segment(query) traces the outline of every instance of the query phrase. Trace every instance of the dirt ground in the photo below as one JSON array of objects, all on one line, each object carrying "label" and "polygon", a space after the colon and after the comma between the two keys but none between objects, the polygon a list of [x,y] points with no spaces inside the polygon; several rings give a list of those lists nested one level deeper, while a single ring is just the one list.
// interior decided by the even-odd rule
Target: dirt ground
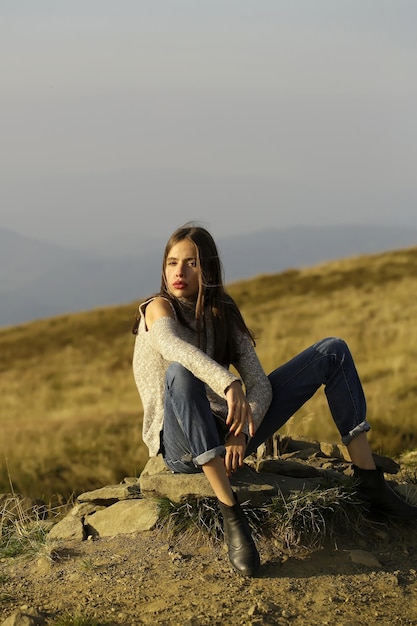
[{"label": "dirt ground", "polygon": [[49,625],[61,615],[82,616],[96,618],[99,624],[108,626],[173,625],[177,626],[258,625],[370,626],[417,625],[417,526],[409,523],[402,526],[385,524],[365,537],[353,541],[339,537],[331,546],[303,555],[291,556],[276,542],[258,541],[262,563],[258,575],[253,578],[242,577],[231,569],[224,546],[220,543],[184,540],[169,541],[166,534],[158,530],[81,542],[67,541],[55,545],[53,549],[30,559],[3,559],[0,563],[0,623],[17,610],[38,609]]}]

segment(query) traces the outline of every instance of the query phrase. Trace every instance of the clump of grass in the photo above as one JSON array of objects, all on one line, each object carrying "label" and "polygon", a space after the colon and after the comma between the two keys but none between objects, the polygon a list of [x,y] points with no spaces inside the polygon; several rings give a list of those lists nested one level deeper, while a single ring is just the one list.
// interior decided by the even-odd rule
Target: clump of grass
[{"label": "clump of grass", "polygon": [[45,507],[36,505],[29,507],[25,505],[25,500],[18,495],[12,494],[3,500],[0,510],[0,558],[14,557],[21,555],[30,555],[37,554],[45,544],[47,535],[52,525],[52,521],[46,520],[46,514]]},{"label": "clump of grass", "polygon": [[[253,507],[246,503],[242,504],[254,537],[258,540],[265,538],[279,538],[280,542],[289,553],[299,549],[314,550],[320,548],[328,540],[333,538],[337,531],[343,529],[344,534],[359,535],[370,522],[364,515],[363,508],[358,500],[352,487],[348,484],[329,487],[319,487],[311,491],[292,493],[286,499],[282,495],[272,498],[270,502],[260,507]],[[223,524],[216,500],[202,498],[179,504],[173,503],[166,499],[160,500],[160,523],[165,532],[173,536],[216,541],[223,540]]]},{"label": "clump of grass", "polygon": [[368,522],[364,516],[362,507],[355,495],[354,491],[347,486],[340,485],[326,488],[317,488],[313,490],[290,494],[287,498],[280,496],[274,497],[269,504],[262,508],[264,533],[277,537],[288,552],[301,548],[311,551],[322,547],[327,540],[334,538],[337,531],[343,529],[344,534],[357,535]]},{"label": "clump of grass", "polygon": [[216,500],[208,498],[199,498],[180,503],[175,503],[166,498],[159,499],[160,515],[160,528],[164,530],[167,534],[175,537],[184,536],[188,539],[203,537],[207,539],[216,541],[222,537],[222,525]]},{"label": "clump of grass", "polygon": [[84,571],[88,573],[91,573],[95,571],[96,567],[93,560],[90,558],[85,558],[80,561],[80,568]]}]

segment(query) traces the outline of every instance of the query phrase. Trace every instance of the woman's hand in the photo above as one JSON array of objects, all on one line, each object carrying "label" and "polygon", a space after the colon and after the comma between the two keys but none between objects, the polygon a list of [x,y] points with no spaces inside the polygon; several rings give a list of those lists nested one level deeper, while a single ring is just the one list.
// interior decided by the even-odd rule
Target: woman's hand
[{"label": "woman's hand", "polygon": [[242,429],[247,422],[250,436],[254,437],[254,426],[252,412],[240,382],[236,380],[227,388],[226,397],[228,408],[228,414],[226,420],[226,425],[229,426],[230,433],[231,433],[237,436],[242,432]]},{"label": "woman's hand", "polygon": [[225,444],[226,452],[224,460],[227,475],[229,476],[233,474],[237,469],[243,465],[244,455],[246,447],[246,437],[244,433],[239,434],[241,435],[236,436],[232,434],[228,437]]}]

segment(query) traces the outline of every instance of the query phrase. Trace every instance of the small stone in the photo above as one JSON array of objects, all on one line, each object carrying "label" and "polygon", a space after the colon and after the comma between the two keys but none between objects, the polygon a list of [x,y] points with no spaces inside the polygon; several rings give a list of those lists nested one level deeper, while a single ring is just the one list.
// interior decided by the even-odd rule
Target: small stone
[{"label": "small stone", "polygon": [[121,482],[121,484],[125,484],[132,485],[137,484],[139,479],[136,477],[125,477]]},{"label": "small stone", "polygon": [[353,563],[365,566],[371,568],[381,568],[382,566],[378,559],[371,553],[363,550],[351,550],[349,553],[351,559]]},{"label": "small stone", "polygon": [[43,575],[44,575],[48,574],[51,568],[52,560],[43,554],[37,561],[37,564],[38,574]]}]

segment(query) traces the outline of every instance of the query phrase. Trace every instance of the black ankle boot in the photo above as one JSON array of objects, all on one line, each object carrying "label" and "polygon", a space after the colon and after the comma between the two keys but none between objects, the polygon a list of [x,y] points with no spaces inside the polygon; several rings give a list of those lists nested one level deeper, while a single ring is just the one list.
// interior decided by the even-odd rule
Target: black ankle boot
[{"label": "black ankle boot", "polygon": [[228,547],[229,560],[235,569],[240,573],[249,576],[253,576],[259,567],[260,563],[259,555],[251,534],[248,522],[240,504],[236,501],[236,505],[228,506],[219,501],[220,510],[223,516],[225,541]]},{"label": "black ankle boot", "polygon": [[417,518],[417,507],[410,504],[404,500],[386,483],[382,469],[378,468],[374,470],[364,470],[353,465],[353,469],[357,492],[369,506],[370,512],[377,513],[381,513],[404,519],[413,519]]}]

